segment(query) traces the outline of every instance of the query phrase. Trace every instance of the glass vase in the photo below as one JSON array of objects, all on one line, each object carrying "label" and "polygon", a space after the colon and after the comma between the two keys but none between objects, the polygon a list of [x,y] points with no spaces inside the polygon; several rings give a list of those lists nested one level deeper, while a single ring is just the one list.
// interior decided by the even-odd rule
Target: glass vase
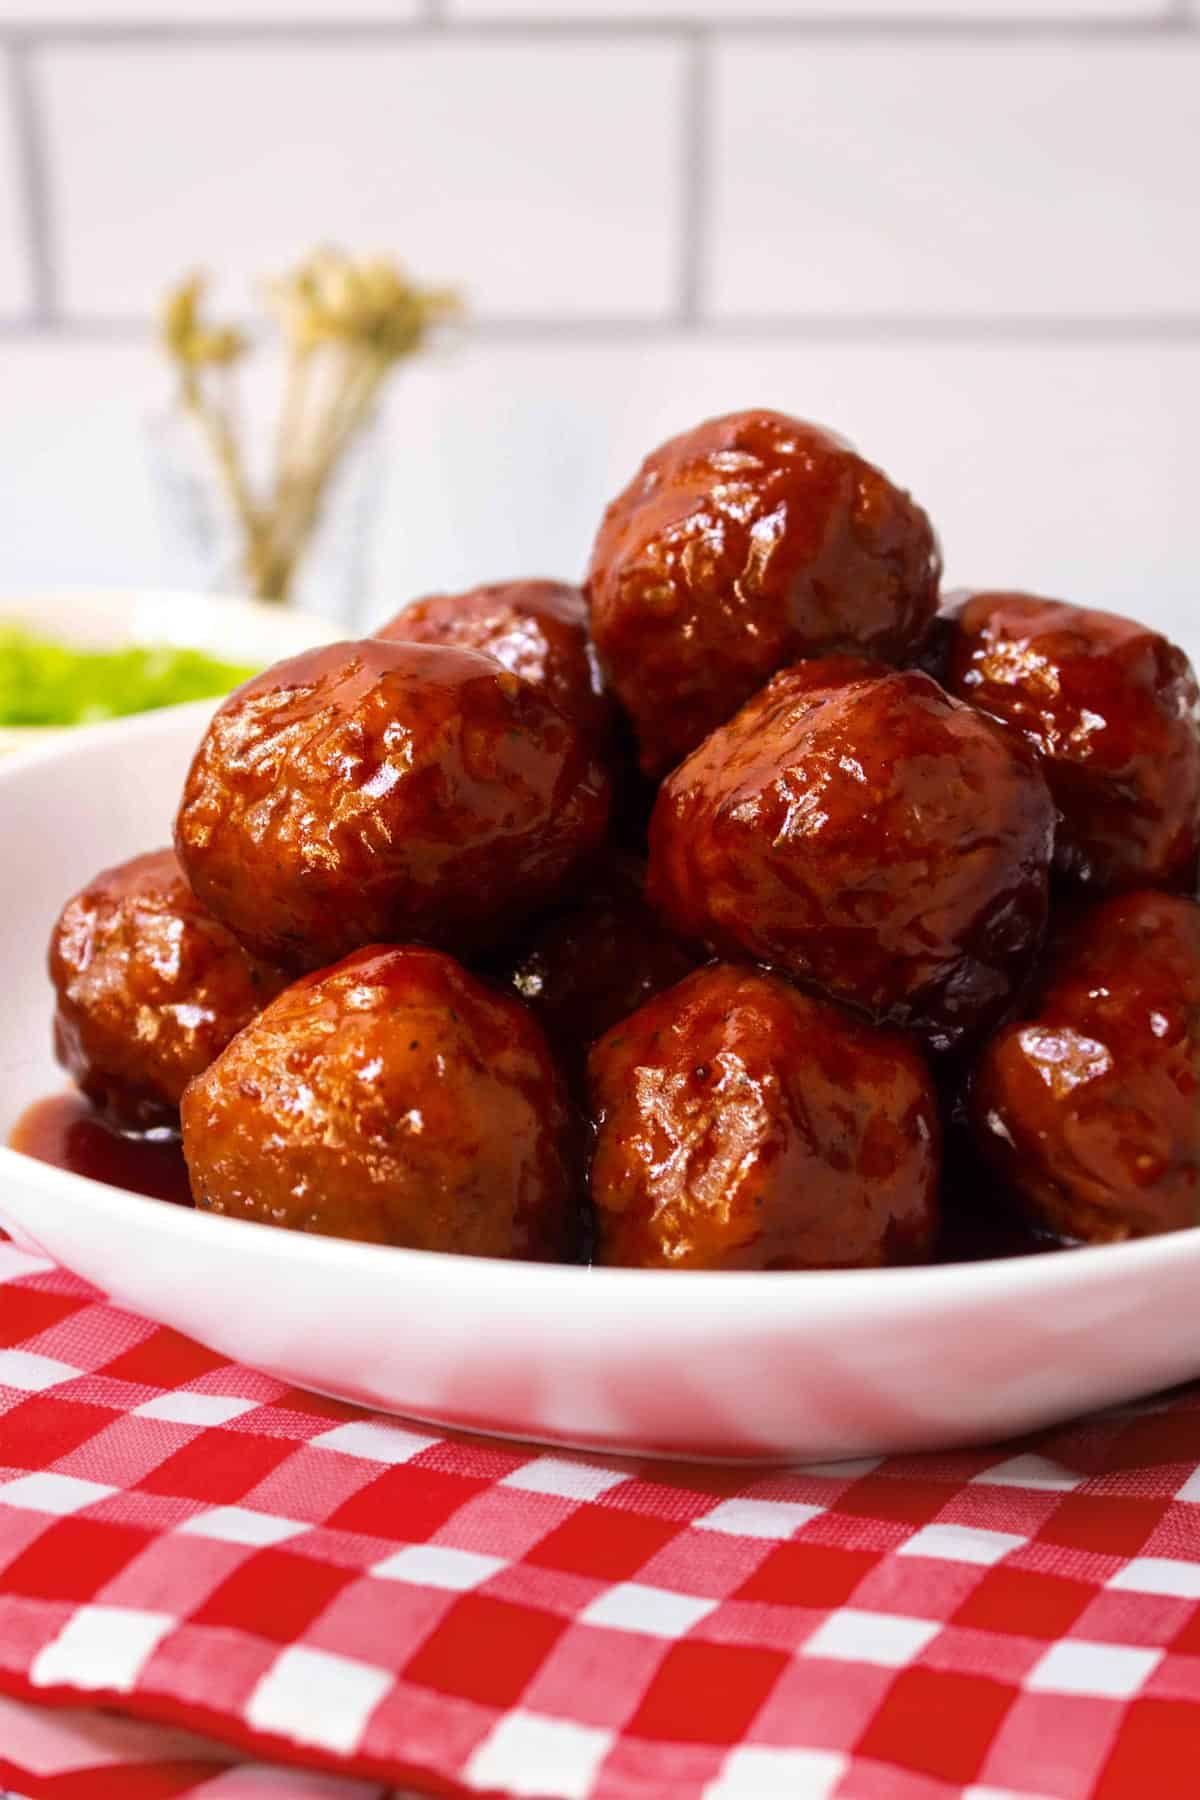
[{"label": "glass vase", "polygon": [[152,416],[147,425],[148,456],[160,523],[174,579],[185,588],[272,600],[326,619],[348,636],[359,634],[366,614],[369,555],[382,493],[382,434],[378,413],[353,438],[323,491],[315,525],[287,578],[283,593],[264,593],[261,573],[250,566],[244,534],[228,492],[219,477],[215,458],[195,419],[179,406]]}]

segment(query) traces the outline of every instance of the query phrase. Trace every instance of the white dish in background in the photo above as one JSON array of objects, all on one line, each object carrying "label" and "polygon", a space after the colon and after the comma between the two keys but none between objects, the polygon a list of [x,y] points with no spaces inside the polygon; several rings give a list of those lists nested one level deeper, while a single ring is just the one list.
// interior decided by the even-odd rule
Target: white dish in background
[{"label": "white dish in background", "polygon": [[[329,623],[309,615],[239,598],[166,590],[93,590],[61,590],[0,596],[0,630],[16,626],[79,648],[109,649],[130,646],[188,648],[246,667],[265,666],[335,637]],[[0,753],[42,743],[76,727],[0,727]]]},{"label": "white dish in background", "polygon": [[[1200,1375],[1200,1229],[1126,1245],[978,1264],[873,1272],[734,1274],[593,1270],[483,1261],[330,1240],[181,1209],[97,1184],[0,1149],[0,1218],[21,1244],[40,1250],[128,1305],[235,1357],[292,1381],[422,1420],[588,1448],[737,1459],[811,1460],[993,1440]],[[166,842],[184,773],[210,708],[207,703],[75,732],[59,744],[12,758],[0,771],[0,915],[4,920],[0,1022],[0,1140],[30,1102],[65,1085],[50,1055],[51,990],[43,966],[48,931],[64,899],[100,868]]]}]

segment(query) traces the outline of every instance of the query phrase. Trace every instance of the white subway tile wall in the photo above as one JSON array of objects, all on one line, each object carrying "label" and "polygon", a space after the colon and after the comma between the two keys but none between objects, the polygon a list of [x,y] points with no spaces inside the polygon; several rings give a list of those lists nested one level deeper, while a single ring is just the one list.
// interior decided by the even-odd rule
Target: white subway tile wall
[{"label": "white subway tile wall", "polygon": [[771,404],[831,423],[913,489],[941,527],[950,581],[1026,585],[1143,613],[1185,634],[1200,629],[1193,542],[1200,464],[1200,246],[1194,185],[1200,158],[1200,5],[1179,0],[92,0],[0,0],[0,591],[68,583],[168,583],[179,574],[156,515],[143,422],[165,389],[148,324],[162,287],[197,262],[220,274],[222,302],[245,306],[257,280],[324,239],[398,252],[421,275],[462,285],[475,323],[459,343],[401,373],[387,418],[388,472],[367,617],[380,617],[420,591],[524,572],[579,574],[602,506],[657,439],[715,410]]},{"label": "white subway tile wall", "polygon": [[1115,316],[1200,314],[1200,256],[1183,248],[1198,226],[1196,193],[1182,171],[1200,162],[1200,45],[1030,43],[973,45],[777,44],[749,42],[719,48],[714,64],[713,209],[705,282],[715,314],[742,316]]},{"label": "white subway tile wall", "polygon": [[[20,313],[30,303],[31,290],[26,228],[19,178],[18,82],[20,71],[3,71],[12,75],[11,81],[0,80],[0,313]],[[0,417],[4,407],[0,389]]]},{"label": "white subway tile wall", "polygon": [[294,260],[312,242],[332,239],[371,246],[399,245],[417,269],[453,273],[479,311],[490,317],[667,316],[678,258],[680,158],[676,148],[683,52],[673,43],[594,44],[250,45],[49,49],[37,61],[57,207],[55,247],[67,312],[138,317],[169,273],[203,262],[247,287],[260,272]]},{"label": "white subway tile wall", "polygon": [[58,585],[171,584],[170,558],[155,508],[155,492],[149,475],[145,418],[161,392],[161,375],[149,349],[52,336],[0,338],[0,594]]}]

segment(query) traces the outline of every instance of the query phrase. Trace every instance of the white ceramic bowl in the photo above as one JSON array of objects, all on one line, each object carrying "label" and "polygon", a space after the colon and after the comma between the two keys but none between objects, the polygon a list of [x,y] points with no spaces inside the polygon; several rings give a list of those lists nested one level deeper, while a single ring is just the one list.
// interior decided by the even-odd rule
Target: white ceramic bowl
[{"label": "white ceramic bowl", "polygon": [[[678,1456],[805,1461],[994,1439],[1200,1375],[1200,1229],[1134,1244],[983,1264],[874,1272],[735,1274],[594,1270],[500,1263],[335,1241],[189,1211],[110,1189],[0,1149],[0,1217],[20,1243],[43,1251],[125,1303],[231,1356],[309,1386],[421,1419],[572,1445]],[[76,732],[55,746],[15,756],[0,771],[0,902],[3,1005],[0,1009],[0,1140],[29,1102],[64,1085],[49,1052],[50,989],[44,970],[45,938],[63,899],[99,868],[165,842],[185,769],[210,708],[204,704]]]},{"label": "white ceramic bowl", "polygon": [[[327,622],[308,615],[237,598],[167,590],[55,590],[0,596],[0,629],[16,626],[83,648],[105,649],[136,645],[191,648],[246,667],[265,666],[336,636]],[[0,753],[52,740],[64,727],[0,727]]]}]

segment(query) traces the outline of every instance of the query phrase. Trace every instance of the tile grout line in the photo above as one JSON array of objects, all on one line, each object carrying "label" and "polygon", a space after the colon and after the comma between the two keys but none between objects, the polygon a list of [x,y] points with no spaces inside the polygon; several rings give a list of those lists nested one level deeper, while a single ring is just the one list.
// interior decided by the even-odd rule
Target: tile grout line
[{"label": "tile grout line", "polygon": [[7,50],[8,82],[13,113],[17,174],[25,223],[25,242],[28,261],[32,320],[38,327],[52,327],[58,323],[57,282],[52,238],[48,172],[43,125],[27,49],[11,43]]},{"label": "tile grout line", "polygon": [[693,328],[700,318],[704,307],[711,191],[711,63],[708,33],[697,29],[686,42],[681,111],[680,149],[679,268],[678,318],[683,325]]},{"label": "tile grout line", "polygon": [[[785,314],[779,315],[699,314],[691,328],[696,333],[716,340],[755,338],[815,343],[864,343],[939,342],[978,345],[1019,342],[1200,342],[1200,315],[1182,312],[1139,315],[996,315],[990,316]],[[490,344],[594,340],[620,343],[646,337],[680,339],[687,334],[675,317],[644,316],[628,319],[601,316],[593,318],[481,318],[474,321],[470,335]]]},{"label": "tile grout line", "polygon": [[1112,18],[1098,15],[1003,18],[941,17],[915,12],[907,18],[884,15],[845,17],[835,13],[786,18],[736,13],[700,20],[648,13],[632,18],[459,18],[446,13],[446,0],[424,0],[424,12],[412,19],[333,18],[327,20],[39,22],[35,20],[0,22],[0,43],[27,48],[49,46],[98,49],[136,46],[373,43],[437,41],[541,43],[634,42],[699,33],[770,42],[980,42],[1158,42],[1163,36],[1200,38],[1200,18],[1189,0],[1163,0],[1163,11],[1144,18]]},{"label": "tile grout line", "polygon": [[[758,340],[796,345],[842,344],[886,347],[915,343],[986,349],[1018,344],[1165,346],[1200,345],[1200,317],[1182,313],[1138,316],[1004,316],[984,317],[795,315],[791,316],[700,316],[692,325],[673,315],[647,315],[623,319],[614,317],[475,319],[465,333],[467,340],[497,347],[553,348],[574,344],[595,347],[684,342],[697,338],[715,342]],[[39,320],[0,319],[0,340],[63,345],[126,345],[147,342],[153,325],[147,317],[65,317],[53,311]]]}]

